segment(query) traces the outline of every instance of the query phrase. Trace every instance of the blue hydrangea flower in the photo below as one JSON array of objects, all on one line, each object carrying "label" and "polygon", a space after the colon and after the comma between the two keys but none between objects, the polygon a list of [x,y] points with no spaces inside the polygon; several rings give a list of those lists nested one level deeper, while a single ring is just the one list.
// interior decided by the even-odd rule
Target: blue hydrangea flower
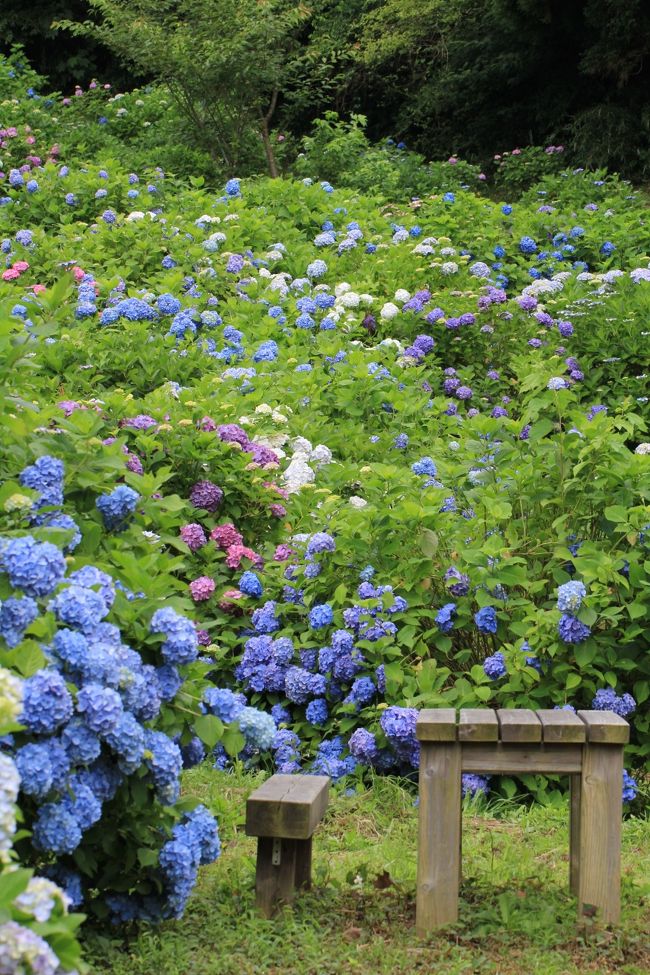
[{"label": "blue hydrangea flower", "polygon": [[65,575],[66,565],[64,556],[56,546],[48,542],[37,543],[30,535],[13,539],[2,550],[2,564],[9,577],[9,581],[14,588],[22,590],[27,596],[40,597],[48,595],[59,585]]},{"label": "blue hydrangea flower", "polygon": [[314,629],[318,629],[326,627],[332,624],[334,619],[333,611],[330,605],[326,603],[314,605],[309,614],[309,624]]},{"label": "blue hydrangea flower", "polygon": [[162,655],[166,663],[172,665],[181,665],[191,663],[198,657],[198,641],[194,624],[188,619],[169,607],[163,607],[155,612],[150,622],[150,632],[164,634],[166,639],[161,648]]},{"label": "blue hydrangea flower", "polygon": [[16,647],[22,640],[26,629],[38,616],[39,611],[36,602],[29,597],[18,599],[11,597],[4,601],[0,607],[0,634],[10,648]]},{"label": "blue hydrangea flower", "polygon": [[108,613],[108,608],[101,594],[79,585],[69,585],[59,593],[50,603],[48,608],[54,612],[58,620],[66,625],[80,630],[84,633],[92,632],[101,621]]},{"label": "blue hydrangea flower", "polygon": [[425,457],[411,465],[411,470],[417,475],[421,476],[426,475],[426,476],[435,477],[437,473],[437,467],[431,457]]},{"label": "blue hydrangea flower", "polygon": [[254,598],[258,598],[262,596],[263,592],[263,587],[261,582],[255,572],[248,570],[241,575],[238,584],[238,589],[243,593]]},{"label": "blue hydrangea flower", "polygon": [[577,613],[586,594],[586,589],[583,583],[577,580],[573,580],[558,586],[557,608],[563,612],[573,614]]},{"label": "blue hydrangea flower", "polygon": [[226,724],[230,723],[238,718],[246,704],[246,700],[243,694],[235,693],[232,690],[212,687],[207,689],[204,693],[202,701],[203,707],[210,713],[216,716]]},{"label": "blue hydrangea flower", "polygon": [[38,800],[44,799],[53,787],[53,770],[49,758],[49,750],[46,744],[38,743],[30,743],[17,750],[15,757],[15,763],[21,778],[20,788],[22,792],[33,797]]},{"label": "blue hydrangea flower", "polygon": [[72,698],[61,675],[55,670],[41,670],[23,682],[23,710],[20,720],[35,734],[52,734],[71,717],[73,709]]},{"label": "blue hydrangea flower", "polygon": [[453,629],[453,620],[456,614],[456,604],[452,602],[444,605],[438,612],[435,618],[435,620],[442,633],[450,633]]},{"label": "blue hydrangea flower", "polygon": [[635,799],[638,791],[638,785],[635,779],[624,769],[623,774],[622,802],[630,802]]},{"label": "blue hydrangea flower", "polygon": [[123,712],[123,705],[119,694],[113,689],[96,684],[88,683],[78,692],[76,707],[78,712],[83,715],[87,726],[98,735],[103,737],[116,729]]},{"label": "blue hydrangea flower", "polygon": [[591,634],[590,628],[573,616],[568,614],[563,614],[558,623],[558,632],[560,637],[565,643],[574,644],[578,644],[587,640]]},{"label": "blue hydrangea flower", "polygon": [[58,854],[70,854],[78,847],[82,837],[82,830],[73,813],[62,803],[48,803],[40,807],[33,825],[32,834],[33,843],[36,848]]},{"label": "blue hydrangea flower", "polygon": [[109,494],[101,495],[96,501],[96,506],[100,512],[107,530],[122,530],[126,525],[130,517],[135,511],[140,495],[127,485],[120,484]]},{"label": "blue hydrangea flower", "polygon": [[313,725],[318,726],[324,725],[327,720],[329,713],[327,702],[325,698],[316,698],[309,703],[306,708],[305,715],[308,722]]},{"label": "blue hydrangea flower", "polygon": [[464,773],[461,778],[461,792],[463,797],[469,796],[473,798],[479,795],[488,795],[490,777],[471,773]]},{"label": "blue hydrangea flower", "polygon": [[622,717],[627,718],[635,712],[636,708],[636,702],[630,693],[625,693],[619,697],[612,688],[606,688],[598,690],[592,702],[592,708],[596,710],[610,710]]},{"label": "blue hydrangea flower", "polygon": [[240,729],[246,740],[247,745],[254,749],[265,750],[271,747],[276,733],[275,723],[271,715],[252,707],[244,707],[237,717]]},{"label": "blue hydrangea flower", "polygon": [[182,756],[179,748],[165,733],[145,729],[145,762],[151,773],[159,800],[166,805],[171,805],[177,801],[180,793],[180,773],[182,769]]},{"label": "blue hydrangea flower", "polygon": [[484,660],[483,667],[485,673],[490,679],[495,680],[500,678],[506,675],[507,669],[504,656],[502,652],[498,651]]},{"label": "blue hydrangea flower", "polygon": [[474,616],[475,623],[480,632],[487,633],[497,633],[497,617],[495,609],[491,605],[480,609]]},{"label": "blue hydrangea flower", "polygon": [[351,736],[348,743],[349,752],[362,764],[367,765],[372,765],[378,755],[379,750],[376,741],[376,736],[370,732],[363,728],[358,728]]}]

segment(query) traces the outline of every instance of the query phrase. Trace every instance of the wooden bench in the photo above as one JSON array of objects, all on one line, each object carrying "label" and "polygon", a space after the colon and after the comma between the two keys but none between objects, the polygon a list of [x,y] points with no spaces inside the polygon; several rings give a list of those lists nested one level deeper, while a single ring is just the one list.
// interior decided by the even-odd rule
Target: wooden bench
[{"label": "wooden bench", "polygon": [[280,903],[290,903],[297,888],[309,888],[311,880],[312,835],[325,813],[328,802],[330,778],[325,776],[274,774],[246,800],[246,835],[258,837],[256,872],[256,905],[266,918],[270,918]]},{"label": "wooden bench", "polygon": [[465,772],[484,774],[552,773],[569,774],[571,790],[570,811],[570,889],[578,898],[578,916],[596,913],[606,923],[617,923],[620,915],[620,864],[623,749],[629,738],[629,724],[611,711],[519,710],[464,709],[422,710],[417,720],[417,736],[421,744],[419,784],[419,822],[416,921],[417,934],[424,937],[434,928],[457,920],[461,854],[461,774]]}]

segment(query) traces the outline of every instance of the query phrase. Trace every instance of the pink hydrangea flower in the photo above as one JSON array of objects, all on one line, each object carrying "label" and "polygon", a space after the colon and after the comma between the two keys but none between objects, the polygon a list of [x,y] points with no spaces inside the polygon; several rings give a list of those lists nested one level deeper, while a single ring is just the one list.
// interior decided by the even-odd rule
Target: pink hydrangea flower
[{"label": "pink hydrangea flower", "polygon": [[276,547],[274,554],[274,561],[282,562],[288,560],[291,556],[293,554],[293,550],[289,546],[285,544],[281,544]]},{"label": "pink hydrangea flower", "polygon": [[273,516],[279,518],[283,518],[286,514],[286,508],[282,505],[278,503],[270,504],[270,511]]},{"label": "pink hydrangea flower", "polygon": [[75,266],[72,271],[74,277],[77,282],[81,281],[85,274],[85,271],[81,267]]},{"label": "pink hydrangea flower", "polygon": [[206,576],[201,576],[191,582],[189,587],[192,598],[195,602],[199,602],[208,600],[214,592],[215,588],[215,584],[214,580]]},{"label": "pink hydrangea flower", "polygon": [[13,266],[13,269],[17,271],[20,274],[28,270],[30,266],[28,262],[24,261],[16,261]]},{"label": "pink hydrangea flower", "polygon": [[40,294],[46,291],[46,286],[42,284],[35,284],[32,289],[34,294]]},{"label": "pink hydrangea flower", "polygon": [[181,539],[187,544],[191,551],[196,551],[206,544],[207,540],[203,527],[197,523],[190,523],[181,527],[180,532]]},{"label": "pink hydrangea flower", "polygon": [[217,424],[208,416],[204,416],[201,420],[199,425],[201,430],[205,432],[214,432],[217,428]]},{"label": "pink hydrangea flower", "polygon": [[14,268],[6,269],[2,274],[2,279],[6,281],[10,281],[18,279],[21,273]]},{"label": "pink hydrangea flower", "polygon": [[217,543],[220,548],[226,550],[233,546],[237,545],[241,546],[243,542],[243,538],[232,523],[228,523],[214,527],[210,534],[210,538]]},{"label": "pink hydrangea flower", "polygon": [[251,549],[240,544],[236,544],[229,547],[227,551],[226,562],[227,566],[232,569],[238,569],[243,558],[247,558],[256,565],[259,566],[263,564],[263,559]]},{"label": "pink hydrangea flower", "polygon": [[220,609],[228,613],[240,615],[242,611],[241,608],[236,605],[236,601],[243,598],[243,594],[238,589],[229,589],[224,592],[221,599],[218,604]]}]

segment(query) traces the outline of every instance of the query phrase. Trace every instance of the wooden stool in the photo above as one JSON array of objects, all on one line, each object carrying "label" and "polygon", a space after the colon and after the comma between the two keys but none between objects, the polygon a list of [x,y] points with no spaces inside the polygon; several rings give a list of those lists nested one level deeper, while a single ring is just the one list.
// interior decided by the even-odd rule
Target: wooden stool
[{"label": "wooden stool", "polygon": [[258,837],[256,872],[256,905],[266,918],[270,918],[281,902],[291,903],[296,888],[309,888],[311,880],[312,835],[318,823],[322,820],[328,805],[330,777],[324,776],[274,774],[246,800],[246,835]]},{"label": "wooden stool", "polygon": [[629,740],[629,724],[611,711],[519,710],[463,709],[457,716],[454,708],[421,711],[417,723],[417,736],[421,744],[419,790],[420,794],[416,917],[417,934],[425,937],[432,929],[457,920],[459,882],[461,866],[461,773],[470,772],[483,774],[552,773],[569,774],[571,789],[570,822],[570,889],[578,897],[578,916],[591,913],[595,907],[604,923],[617,923],[620,915],[620,866],[623,747]]}]

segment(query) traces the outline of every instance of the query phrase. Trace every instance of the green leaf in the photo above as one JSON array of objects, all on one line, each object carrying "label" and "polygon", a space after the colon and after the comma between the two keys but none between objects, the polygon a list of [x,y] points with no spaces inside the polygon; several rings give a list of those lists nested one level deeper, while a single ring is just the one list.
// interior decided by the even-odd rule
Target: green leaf
[{"label": "green leaf", "polygon": [[582,681],[582,677],[578,674],[574,673],[570,673],[567,677],[565,686],[567,690],[572,690],[580,685]]},{"label": "green leaf", "polygon": [[32,870],[21,868],[10,872],[3,872],[0,876],[0,908],[9,908],[15,899],[26,889],[30,879],[34,875]]},{"label": "green leaf", "polygon": [[194,729],[199,738],[211,749],[223,738],[224,726],[221,720],[214,715],[203,715],[198,717],[194,721]]}]

